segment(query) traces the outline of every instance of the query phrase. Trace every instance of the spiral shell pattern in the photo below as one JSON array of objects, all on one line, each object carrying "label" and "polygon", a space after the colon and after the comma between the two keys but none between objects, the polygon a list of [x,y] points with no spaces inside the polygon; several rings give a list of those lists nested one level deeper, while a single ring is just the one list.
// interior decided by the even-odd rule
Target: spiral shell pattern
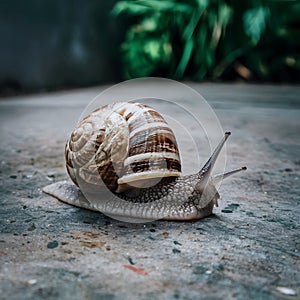
[{"label": "spiral shell pattern", "polygon": [[181,175],[181,163],[178,148],[174,134],[163,117],[149,106],[133,102],[118,102],[98,108],[80,122],[71,135],[66,145],[65,152],[67,170],[74,183],[80,187],[84,184],[93,188],[104,184],[112,191],[120,192],[133,186],[137,187],[147,187],[147,182],[152,184],[152,180],[172,176],[177,177]]}]

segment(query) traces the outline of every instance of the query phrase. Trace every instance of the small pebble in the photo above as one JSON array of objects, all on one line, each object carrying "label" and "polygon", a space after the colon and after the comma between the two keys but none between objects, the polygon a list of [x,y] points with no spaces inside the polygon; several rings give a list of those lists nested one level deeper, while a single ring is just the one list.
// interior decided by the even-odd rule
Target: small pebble
[{"label": "small pebble", "polygon": [[179,246],[183,245],[177,241],[174,241],[175,246],[176,245],[181,245]]},{"label": "small pebble", "polygon": [[177,253],[181,253],[181,251],[177,249],[176,250],[175,248],[171,251],[176,254]]},{"label": "small pebble", "polygon": [[37,280],[35,279],[30,279],[29,281],[28,279],[28,284],[32,285],[37,283]]},{"label": "small pebble", "polygon": [[293,296],[297,294],[296,293],[295,290],[291,289],[292,288],[282,287],[277,287],[276,289],[281,293],[285,295]]},{"label": "small pebble", "polygon": [[213,265],[213,269],[219,271],[223,271],[224,270],[224,266],[221,264],[216,264],[218,265]]},{"label": "small pebble", "polygon": [[167,238],[169,235],[169,233],[167,232],[163,232],[162,234],[164,238]]},{"label": "small pebble", "polygon": [[234,211],[231,209],[222,209],[221,212],[226,213],[231,213]]},{"label": "small pebble", "polygon": [[238,208],[239,206],[239,204],[237,204],[233,203],[228,205],[223,209],[222,208],[221,212],[226,213],[232,213],[233,211],[234,210]]},{"label": "small pebble", "polygon": [[32,231],[36,229],[36,227],[34,223],[29,227],[28,226],[27,231]]},{"label": "small pebble", "polygon": [[130,256],[129,258],[128,256],[128,261],[131,265],[135,265],[135,264]]},{"label": "small pebble", "polygon": [[55,241],[50,242],[47,244],[47,248],[52,249],[58,247],[59,243],[58,245],[58,241],[54,240]]}]

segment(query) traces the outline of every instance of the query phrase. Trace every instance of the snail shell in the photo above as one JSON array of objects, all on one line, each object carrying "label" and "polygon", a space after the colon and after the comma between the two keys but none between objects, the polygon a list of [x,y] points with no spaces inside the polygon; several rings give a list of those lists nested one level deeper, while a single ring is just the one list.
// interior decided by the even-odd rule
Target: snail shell
[{"label": "snail shell", "polygon": [[[214,165],[230,133],[226,133],[208,160],[200,171],[195,174],[185,176],[181,176],[181,165],[179,152],[175,136],[165,120],[160,114],[147,105],[130,102],[121,102],[103,106],[95,110],[81,121],[72,133],[65,147],[66,168],[74,184],[67,182],[58,182],[44,188],[43,191],[67,203],[81,207],[102,212],[108,215],[125,221],[138,222],[157,219],[178,220],[188,220],[199,219],[210,215],[220,196],[216,188],[215,184],[224,178],[246,169],[245,167],[212,177],[211,173]],[[110,192],[105,194],[104,200],[99,198],[107,188]]]},{"label": "snail shell", "polygon": [[176,177],[181,176],[181,165],[179,152],[174,133],[160,114],[147,105],[136,103],[124,103],[120,102],[98,108],[80,122],[67,142],[65,152],[67,170],[74,183],[79,186],[90,186],[91,190],[104,184],[112,191],[119,193],[134,187],[150,187],[164,177]]}]

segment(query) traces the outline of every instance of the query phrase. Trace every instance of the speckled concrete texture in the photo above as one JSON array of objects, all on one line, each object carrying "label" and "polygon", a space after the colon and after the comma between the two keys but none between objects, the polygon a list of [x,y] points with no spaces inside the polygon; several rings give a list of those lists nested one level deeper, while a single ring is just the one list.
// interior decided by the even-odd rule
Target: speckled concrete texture
[{"label": "speckled concrete texture", "polygon": [[98,213],[77,208],[64,204],[41,192],[42,187],[52,182],[67,179],[64,163],[64,145],[68,134],[76,123],[81,112],[88,102],[101,91],[104,87],[4,99],[0,101],[1,142],[0,161],[1,166],[0,225],[0,299],[242,299],[300,299],[300,240],[299,236],[300,198],[300,90],[299,86],[284,86],[228,84],[196,84],[189,85],[199,91],[214,109],[220,120],[223,128],[233,133],[227,146],[227,169],[248,165],[248,171],[231,178],[222,184],[220,207],[214,209],[214,215],[200,221],[188,222],[156,221],[144,224],[123,223]]}]

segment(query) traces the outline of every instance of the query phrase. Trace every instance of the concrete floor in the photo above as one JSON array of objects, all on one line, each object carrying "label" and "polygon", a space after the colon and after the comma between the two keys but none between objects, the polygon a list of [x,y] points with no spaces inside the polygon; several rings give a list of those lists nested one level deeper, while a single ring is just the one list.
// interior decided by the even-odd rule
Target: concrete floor
[{"label": "concrete floor", "polygon": [[121,223],[102,214],[70,206],[42,193],[41,188],[50,183],[67,178],[64,166],[64,143],[84,107],[104,87],[4,99],[0,101],[1,170],[0,221],[0,299],[242,299],[300,299],[300,241],[299,237],[300,167],[300,86],[189,84],[200,92],[214,109],[221,122],[223,128],[233,133],[227,146],[227,169],[243,165],[248,165],[248,171],[223,182],[220,191],[222,201],[211,217],[195,222],[178,222],[158,221],[142,224]]}]

